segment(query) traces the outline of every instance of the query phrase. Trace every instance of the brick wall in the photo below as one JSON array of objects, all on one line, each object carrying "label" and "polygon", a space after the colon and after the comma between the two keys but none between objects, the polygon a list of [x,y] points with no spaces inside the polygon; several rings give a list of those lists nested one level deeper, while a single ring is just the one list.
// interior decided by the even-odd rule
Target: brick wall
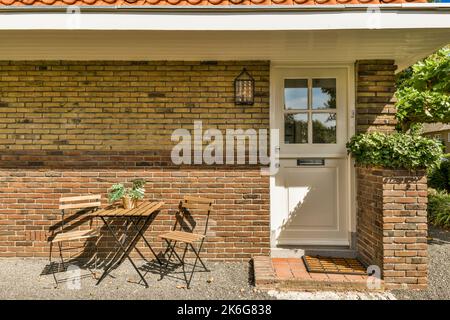
[{"label": "brick wall", "polygon": [[383,264],[383,209],[383,184],[382,177],[378,176],[372,175],[369,169],[357,168],[357,221],[356,248],[360,259],[367,265],[375,264],[381,267]]},{"label": "brick wall", "polygon": [[357,133],[376,131],[389,132],[393,131],[397,122],[395,118],[395,99],[394,95],[395,89],[395,73],[396,67],[393,60],[359,60],[356,64],[357,80],[356,129]]},{"label": "brick wall", "polygon": [[424,171],[409,172],[405,171],[368,168],[357,168],[357,200],[358,204],[357,221],[357,250],[360,258],[367,264],[374,264],[380,266],[384,280],[386,288],[391,289],[400,288],[419,289],[427,287],[427,215],[426,211],[427,201],[427,183]]},{"label": "brick wall", "polygon": [[[16,62],[0,61],[0,150],[85,150],[128,151],[156,149],[170,150],[173,145],[169,136],[175,128],[192,128],[193,121],[201,119],[207,128],[267,128],[269,124],[269,63],[256,61],[224,62],[127,62],[105,61],[73,62],[63,61],[41,62]],[[233,81],[245,66],[256,80],[256,103],[252,106],[235,106]]]},{"label": "brick wall", "polygon": [[[253,254],[269,254],[269,203],[268,178],[260,175],[259,170],[252,168],[158,168],[124,168],[98,169],[85,167],[76,169],[0,169],[1,181],[2,204],[0,208],[1,223],[0,228],[0,256],[33,256],[38,257],[47,255],[48,246],[45,234],[60,218],[56,200],[62,196],[92,193],[105,195],[107,189],[111,184],[140,177],[149,181],[146,187],[148,199],[164,200],[167,204],[148,230],[148,235],[158,249],[161,249],[161,244],[156,235],[170,229],[177,204],[184,194],[198,194],[215,199],[211,219],[211,226],[206,247],[207,257],[211,259],[247,259]],[[105,229],[102,238],[100,251],[107,253],[113,243],[111,239]]]},{"label": "brick wall", "polygon": [[[169,138],[175,128],[192,129],[194,120],[203,120],[203,128],[231,128],[269,128],[269,63],[264,61],[216,62],[146,62],[74,61],[18,62],[0,61],[0,192],[2,199],[0,206],[0,256],[46,256],[48,248],[45,235],[58,218],[57,201],[59,197],[89,193],[100,193],[104,196],[112,183],[141,177],[147,180],[147,198],[165,200],[168,204],[147,232],[158,250],[162,248],[155,234],[168,230],[173,222],[173,214],[178,202],[184,194],[200,194],[215,199],[210,236],[206,245],[206,256],[211,259],[247,259],[254,254],[269,254],[269,182],[267,177],[261,177],[259,166],[209,166],[205,165],[173,166],[169,159],[169,152],[174,144]],[[233,100],[233,81],[245,66],[256,80],[256,96],[254,106],[235,106]],[[114,242],[103,235],[102,252],[107,252]]]}]

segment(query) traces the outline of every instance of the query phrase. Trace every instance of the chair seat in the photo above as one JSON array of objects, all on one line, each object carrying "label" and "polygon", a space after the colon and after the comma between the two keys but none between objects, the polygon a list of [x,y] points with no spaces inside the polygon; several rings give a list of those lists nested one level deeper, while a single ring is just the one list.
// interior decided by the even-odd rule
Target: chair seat
[{"label": "chair seat", "polygon": [[182,242],[187,243],[192,243],[202,239],[206,236],[202,235],[188,232],[178,231],[172,231],[161,235],[159,235],[159,237],[164,239]]},{"label": "chair seat", "polygon": [[58,233],[51,241],[52,242],[58,242],[67,241],[97,237],[99,236],[99,230],[97,229],[90,229],[86,230],[74,231]]}]

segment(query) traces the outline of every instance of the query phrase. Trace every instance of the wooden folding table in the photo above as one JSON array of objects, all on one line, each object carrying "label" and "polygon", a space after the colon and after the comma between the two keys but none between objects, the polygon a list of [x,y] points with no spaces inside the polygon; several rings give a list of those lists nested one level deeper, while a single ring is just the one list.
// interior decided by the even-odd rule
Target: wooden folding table
[{"label": "wooden folding table", "polygon": [[[130,253],[140,238],[141,238],[161,265],[162,265],[160,260],[149,243],[146,239],[143,232],[147,226],[154,218],[164,204],[164,202],[158,202],[144,201],[136,207],[132,209],[125,209],[121,207],[111,206],[99,210],[92,213],[93,216],[100,217],[103,222],[117,243],[119,247],[110,262],[105,268],[104,272],[97,282],[97,285],[107,276],[112,268],[116,264],[116,260],[119,264],[126,257],[139,275],[146,287],[149,287],[145,279],[130,256]],[[119,236],[114,231],[108,218],[118,218],[125,219],[127,224],[127,231],[130,224],[136,232],[126,245],[126,233],[123,240],[121,241]],[[117,259],[120,253],[122,255]]]}]

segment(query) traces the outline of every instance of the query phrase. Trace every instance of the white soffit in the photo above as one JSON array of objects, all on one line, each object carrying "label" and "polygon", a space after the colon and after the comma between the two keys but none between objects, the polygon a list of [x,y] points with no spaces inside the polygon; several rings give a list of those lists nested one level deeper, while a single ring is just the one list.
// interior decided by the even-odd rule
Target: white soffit
[{"label": "white soffit", "polygon": [[305,31],[248,31],[244,32],[222,31],[63,31],[0,31],[0,60],[170,60],[262,60],[304,62],[352,63],[359,59],[394,59],[402,69],[450,42],[450,29],[411,29],[409,30],[359,30]]},{"label": "white soffit", "polygon": [[352,63],[359,59],[394,59],[401,69],[415,62],[450,42],[450,5],[424,4],[398,9],[398,5],[383,5],[381,12],[377,6],[347,9],[343,6],[324,6],[300,10],[297,5],[295,10],[270,8],[260,9],[233,10],[226,8],[219,10],[163,10],[111,8],[99,8],[81,9],[81,14],[67,14],[63,8],[50,12],[34,7],[27,10],[0,8],[0,60],[223,60],[262,60],[300,62]]}]

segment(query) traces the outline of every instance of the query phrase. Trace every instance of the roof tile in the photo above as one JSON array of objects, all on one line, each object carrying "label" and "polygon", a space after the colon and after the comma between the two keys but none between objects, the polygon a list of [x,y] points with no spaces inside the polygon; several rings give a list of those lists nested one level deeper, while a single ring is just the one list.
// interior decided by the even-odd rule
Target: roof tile
[{"label": "roof tile", "polygon": [[372,4],[395,3],[423,3],[428,2],[425,0],[0,0],[0,6],[60,6],[71,5],[86,6],[93,5],[102,6],[113,5],[117,6],[150,5],[187,6],[198,5],[322,5],[345,4]]}]

